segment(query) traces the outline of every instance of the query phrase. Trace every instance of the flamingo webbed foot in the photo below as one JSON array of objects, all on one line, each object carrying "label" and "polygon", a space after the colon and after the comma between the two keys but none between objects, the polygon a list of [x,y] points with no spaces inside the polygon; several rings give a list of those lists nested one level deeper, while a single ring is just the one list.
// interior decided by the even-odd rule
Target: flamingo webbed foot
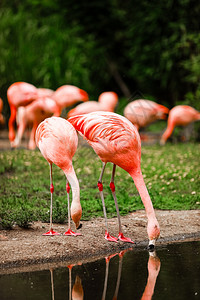
[{"label": "flamingo webbed foot", "polygon": [[124,236],[122,232],[119,232],[118,239],[124,242],[134,243],[131,239]]},{"label": "flamingo webbed foot", "polygon": [[48,232],[43,234],[43,236],[52,236],[59,235],[61,234],[57,232],[52,229],[51,228]]},{"label": "flamingo webbed foot", "polygon": [[74,232],[70,229],[69,229],[63,234],[66,236],[79,236],[83,234],[80,233],[76,233]]},{"label": "flamingo webbed foot", "polygon": [[106,231],[105,234],[105,239],[112,242],[116,242],[117,244],[118,240],[118,239],[112,236]]}]

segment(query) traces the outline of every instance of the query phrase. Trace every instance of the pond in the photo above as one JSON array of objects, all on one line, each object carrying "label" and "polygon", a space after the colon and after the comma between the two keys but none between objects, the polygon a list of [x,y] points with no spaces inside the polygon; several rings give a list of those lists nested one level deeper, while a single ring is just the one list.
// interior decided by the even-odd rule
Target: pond
[{"label": "pond", "polygon": [[156,252],[150,253],[145,250],[134,249],[114,254],[109,257],[103,258],[93,262],[67,266],[60,268],[41,271],[4,275],[0,275],[0,298],[1,300],[46,299],[58,300],[62,299],[85,299],[89,300],[108,299],[140,299],[144,300],[153,299],[178,299],[182,300],[187,299],[200,299],[200,242],[196,241],[165,245],[167,246],[158,246]]}]

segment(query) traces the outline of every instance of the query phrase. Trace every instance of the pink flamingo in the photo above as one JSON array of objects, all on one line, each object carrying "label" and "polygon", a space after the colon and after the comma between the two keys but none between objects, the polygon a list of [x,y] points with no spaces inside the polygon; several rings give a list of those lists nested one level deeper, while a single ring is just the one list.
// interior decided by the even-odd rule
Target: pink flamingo
[{"label": "pink flamingo", "polygon": [[38,96],[39,97],[51,97],[53,95],[54,91],[54,90],[46,88],[37,88]]},{"label": "pink flamingo", "polygon": [[36,143],[41,152],[44,157],[48,162],[50,166],[50,189],[51,195],[50,218],[50,230],[43,235],[56,235],[60,234],[52,230],[52,213],[53,195],[54,189],[52,175],[52,165],[53,163],[63,170],[66,177],[66,187],[68,203],[68,224],[69,228],[65,234],[66,235],[72,235],[76,236],[81,234],[73,232],[70,228],[70,206],[69,195],[70,189],[69,182],[73,190],[72,191],[71,216],[77,228],[79,227],[82,213],[82,210],[80,202],[80,194],[79,183],[74,170],[72,163],[72,159],[74,155],[77,148],[78,143],[78,139],[77,134],[75,130],[71,124],[66,120],[62,118],[58,117],[52,117],[46,119],[42,122],[39,125],[36,132]]},{"label": "pink flamingo", "polygon": [[119,232],[118,239],[127,242],[132,242],[130,239],[123,236],[118,206],[115,191],[114,178],[116,166],[117,165],[128,172],[131,176],[139,192],[145,208],[148,220],[147,230],[149,238],[149,248],[154,248],[155,240],[159,237],[160,231],[158,222],[156,218],[152,203],[143,179],[140,165],[141,151],[141,141],[137,130],[131,122],[130,122],[124,117],[114,113],[106,112],[94,112],[88,114],[75,116],[68,119],[68,120],[74,127],[77,130],[85,137],[103,163],[103,167],[99,178],[98,185],[103,206],[106,228],[105,238],[110,241],[117,241],[117,238],[110,236],[108,229],[105,205],[103,193],[103,188],[102,179],[105,167],[108,161],[109,162],[113,163],[113,169],[111,179],[110,186],[116,207],[119,227]]},{"label": "pink flamingo", "polygon": [[39,97],[45,96],[49,96],[56,101],[57,105],[60,107],[60,111],[59,115],[61,115],[62,109],[75,103],[78,101],[88,101],[88,95],[85,91],[80,89],[77,87],[69,85],[65,85],[58,88],[55,92],[51,89],[41,88],[37,89],[34,85],[24,82],[15,82],[8,88],[7,92],[7,96],[10,107],[11,114],[8,125],[9,125],[9,139],[12,147],[15,136],[15,124],[17,112],[19,107],[28,105]]},{"label": "pink flamingo", "polygon": [[18,121],[17,119],[18,127],[17,134],[15,139],[13,142],[12,146],[15,147],[19,147],[20,144],[25,130],[27,126],[28,126],[32,127],[29,141],[28,148],[32,150],[36,148],[35,139],[35,133],[38,126],[40,122],[41,122],[45,119],[52,116],[60,116],[60,108],[54,100],[48,97],[41,97],[39,98],[38,98],[30,104],[25,107],[20,107],[18,111]]},{"label": "pink flamingo", "polygon": [[5,123],[5,119],[3,115],[2,116],[3,106],[3,101],[0,97],[0,125],[4,125]]},{"label": "pink flamingo", "polygon": [[36,99],[37,95],[38,95],[37,88],[31,84],[24,82],[15,82],[8,88],[7,93],[7,97],[10,108],[11,113],[8,124],[9,130],[9,139],[11,143],[11,147],[15,137],[15,124],[17,111],[18,107],[23,106],[25,106],[29,104]]},{"label": "pink flamingo", "polygon": [[89,100],[87,92],[75,86],[71,85],[63,85],[56,90],[51,97],[55,100],[58,105],[60,106],[61,110],[67,107],[71,106],[80,101],[82,101],[84,102]]},{"label": "pink flamingo", "polygon": [[167,113],[168,115],[169,109],[162,105],[158,104],[155,102],[149,100],[139,99],[129,103],[125,108],[124,111],[124,115],[129,121],[135,125],[138,130],[143,127],[145,127],[151,123],[157,120],[162,119],[166,119],[166,117]]},{"label": "pink flamingo", "polygon": [[172,108],[169,113],[167,129],[166,129],[161,138],[160,144],[163,145],[165,144],[167,140],[171,135],[173,131],[176,126],[186,126],[190,123],[195,121],[200,120],[200,112],[199,112],[195,109],[192,107],[185,105],[179,105]]},{"label": "pink flamingo", "polygon": [[77,106],[69,111],[67,116],[68,118],[79,114],[84,114],[97,111],[105,111],[114,112],[114,110],[118,102],[118,97],[116,93],[114,92],[105,92],[101,93],[98,99],[98,103],[97,101],[91,101],[84,103],[82,103]]}]

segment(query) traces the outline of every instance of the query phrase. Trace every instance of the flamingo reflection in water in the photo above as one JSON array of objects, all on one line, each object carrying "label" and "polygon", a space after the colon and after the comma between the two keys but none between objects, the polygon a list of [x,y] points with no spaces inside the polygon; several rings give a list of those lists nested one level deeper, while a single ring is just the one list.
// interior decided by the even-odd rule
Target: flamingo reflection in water
[{"label": "flamingo reflection in water", "polygon": [[[151,300],[154,293],[156,282],[160,269],[161,264],[159,259],[154,250],[153,252],[149,252],[149,256],[147,268],[148,268],[148,277],[147,281],[141,300]],[[123,258],[126,252],[132,250],[132,248],[121,251],[120,253],[116,253],[105,257],[106,266],[105,273],[104,286],[101,300],[106,300],[106,295],[108,287],[109,268],[110,260],[117,255],[119,256],[118,272],[117,277],[116,285],[114,295],[112,299],[117,300],[119,291],[122,272]],[[67,266],[69,273],[69,293],[68,300],[84,300],[84,292],[81,279],[77,274],[75,280],[73,287],[72,286],[72,270],[75,265],[71,264]],[[51,277],[52,300],[55,300],[54,292],[53,269],[50,269]],[[82,263],[77,264],[82,266]]]},{"label": "flamingo reflection in water", "polygon": [[[151,252],[149,252],[148,269],[148,277],[146,286],[142,296],[141,300],[151,300],[154,293],[154,290],[158,274],[159,274],[160,268],[160,264],[161,266],[160,260],[157,255],[155,251]],[[118,254],[119,258],[118,274],[117,279],[115,291],[113,298],[113,300],[117,300],[120,284],[122,270],[122,266],[124,254],[128,251],[132,250],[131,248],[106,257],[105,256],[106,266],[103,295],[102,296],[102,300],[106,300],[106,295],[108,280],[109,269],[109,265],[111,258],[112,258]]]},{"label": "flamingo reflection in water", "polygon": [[[84,293],[82,285],[81,279],[77,274],[76,277],[75,282],[72,289],[72,268],[76,265],[72,264],[67,266],[69,270],[69,295],[68,299],[71,300],[83,300],[84,296]],[[53,273],[53,269],[50,269],[51,281],[51,288],[52,300],[55,300],[54,283]],[[80,266],[83,263],[79,263]]]},{"label": "flamingo reflection in water", "polygon": [[148,269],[148,277],[146,286],[143,294],[141,300],[148,300],[152,299],[153,293],[154,295],[154,290],[158,274],[159,274],[160,268],[161,265],[160,260],[156,254],[156,253],[154,250],[153,252],[149,252]]}]

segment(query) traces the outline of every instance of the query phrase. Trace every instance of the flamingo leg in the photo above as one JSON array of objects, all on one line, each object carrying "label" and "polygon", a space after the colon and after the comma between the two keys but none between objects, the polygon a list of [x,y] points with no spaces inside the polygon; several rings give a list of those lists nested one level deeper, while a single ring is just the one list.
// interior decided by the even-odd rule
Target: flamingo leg
[{"label": "flamingo leg", "polygon": [[117,165],[113,164],[112,177],[111,175],[110,189],[111,189],[115,204],[116,208],[118,221],[119,227],[119,232],[118,239],[124,242],[134,243],[131,239],[124,236],[122,232],[122,229],[120,216],[119,209],[116,196],[115,189],[114,178],[115,174],[116,166]]},{"label": "flamingo leg", "polygon": [[105,239],[109,241],[112,241],[117,242],[117,238],[114,237],[109,234],[108,229],[107,216],[106,211],[104,198],[103,193],[103,188],[102,179],[106,164],[106,163],[103,162],[103,166],[98,182],[98,187],[100,194],[101,199],[102,201],[104,216],[106,229],[105,234]]},{"label": "flamingo leg", "polygon": [[52,227],[52,218],[53,202],[53,196],[54,188],[53,184],[52,171],[52,164],[50,164],[50,187],[51,197],[50,212],[50,230],[46,233],[42,234],[45,236],[61,235],[60,234],[60,233],[54,231]]},{"label": "flamingo leg", "polygon": [[71,230],[70,219],[70,200],[69,196],[70,190],[70,186],[67,179],[66,180],[66,189],[67,193],[68,207],[68,229],[64,234],[64,235],[71,236],[77,236],[82,234],[74,232]]}]

